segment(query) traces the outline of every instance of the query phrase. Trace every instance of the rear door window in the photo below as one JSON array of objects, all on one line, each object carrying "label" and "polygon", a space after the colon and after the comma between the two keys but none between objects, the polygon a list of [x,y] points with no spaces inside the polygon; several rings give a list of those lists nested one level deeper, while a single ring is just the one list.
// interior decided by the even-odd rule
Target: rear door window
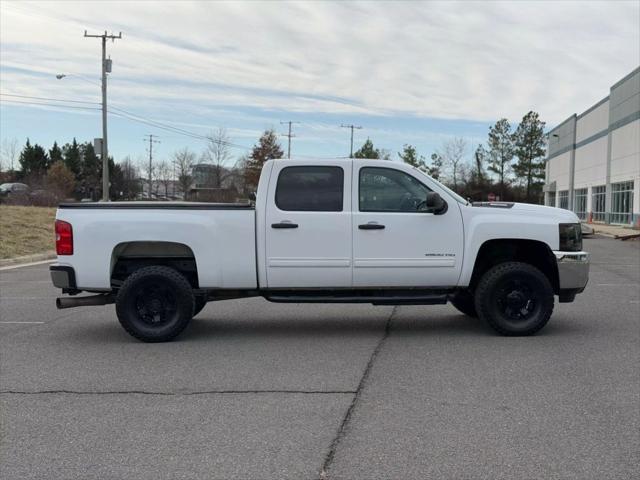
[{"label": "rear door window", "polygon": [[313,211],[338,212],[343,210],[344,178],[344,172],[341,167],[331,166],[293,166],[286,167],[280,171],[276,187],[275,202],[279,209],[285,211]]}]

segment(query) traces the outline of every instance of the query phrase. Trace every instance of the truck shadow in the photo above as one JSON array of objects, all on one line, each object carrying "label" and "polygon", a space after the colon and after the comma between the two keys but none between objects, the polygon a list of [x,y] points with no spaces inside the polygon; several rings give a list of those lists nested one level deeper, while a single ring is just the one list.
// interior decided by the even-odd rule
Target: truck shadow
[{"label": "truck shadow", "polygon": [[[353,337],[383,333],[387,321],[357,317],[348,319],[329,316],[319,319],[292,318],[282,319],[262,319],[258,316],[250,319],[245,318],[241,320],[213,318],[207,318],[206,312],[202,317],[195,318],[187,329],[176,341],[190,342],[225,337],[237,337],[290,338],[314,336],[324,339],[335,336],[346,336]],[[501,337],[481,320],[468,317],[461,314],[412,317],[392,322],[389,334],[417,335],[451,337],[477,336],[482,337]],[[542,337],[583,333],[585,326],[575,322],[555,321],[551,320],[535,337]]]},{"label": "truck shadow", "polygon": [[[258,313],[254,316],[239,315],[224,317],[209,314],[205,311],[193,320],[184,332],[172,342],[198,343],[217,340],[245,338],[253,341],[257,339],[272,340],[315,337],[323,341],[338,337],[346,337],[355,338],[383,334],[386,326],[387,318],[352,315],[347,318],[339,314],[331,314],[321,317],[310,318],[303,315],[284,318],[274,318],[268,314],[263,317]],[[442,337],[441,338],[485,337],[508,338],[501,337],[482,321],[458,313],[429,315],[411,312],[393,320],[390,329],[390,335]],[[98,324],[87,322],[80,330],[76,330],[75,335],[83,339],[98,344],[139,342],[124,331],[114,317],[114,322],[106,322]],[[583,334],[588,327],[580,322],[565,318],[553,319],[534,337],[545,337],[563,335]]]}]

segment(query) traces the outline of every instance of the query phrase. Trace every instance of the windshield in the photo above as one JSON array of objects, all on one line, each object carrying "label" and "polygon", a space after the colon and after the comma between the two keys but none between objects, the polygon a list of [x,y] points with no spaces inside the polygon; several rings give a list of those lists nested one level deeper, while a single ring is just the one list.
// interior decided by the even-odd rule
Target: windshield
[{"label": "windshield", "polygon": [[468,205],[469,202],[449,188],[437,180],[429,176],[424,172],[414,167],[414,169],[424,176],[427,177],[434,182],[452,196],[455,200],[464,205]]}]

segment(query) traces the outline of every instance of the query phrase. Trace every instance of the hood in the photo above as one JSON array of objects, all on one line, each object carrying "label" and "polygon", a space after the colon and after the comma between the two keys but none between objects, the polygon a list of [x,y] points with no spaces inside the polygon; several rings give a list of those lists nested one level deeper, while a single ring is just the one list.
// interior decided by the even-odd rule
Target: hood
[{"label": "hood", "polygon": [[524,215],[543,217],[556,220],[559,223],[580,223],[580,220],[574,212],[564,209],[552,207],[533,204],[506,202],[475,202],[472,207],[483,208],[489,208],[493,209],[492,213],[496,213],[500,211],[506,214],[519,216]]}]

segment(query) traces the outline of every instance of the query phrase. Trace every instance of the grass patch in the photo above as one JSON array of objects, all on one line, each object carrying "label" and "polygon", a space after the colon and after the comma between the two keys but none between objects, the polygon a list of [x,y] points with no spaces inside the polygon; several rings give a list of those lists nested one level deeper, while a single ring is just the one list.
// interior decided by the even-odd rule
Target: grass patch
[{"label": "grass patch", "polygon": [[55,236],[54,232],[55,208],[24,206],[12,206],[0,205],[0,259],[11,258],[21,256],[55,251]]}]

